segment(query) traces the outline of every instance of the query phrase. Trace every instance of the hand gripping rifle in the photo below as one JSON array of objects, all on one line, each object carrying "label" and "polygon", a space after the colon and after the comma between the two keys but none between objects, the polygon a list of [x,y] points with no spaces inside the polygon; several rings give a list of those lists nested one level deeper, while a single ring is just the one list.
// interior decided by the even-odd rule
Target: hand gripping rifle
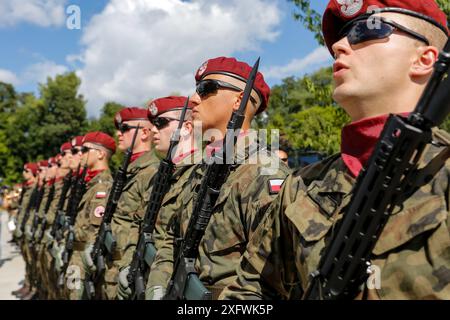
[{"label": "hand gripping rifle", "polygon": [[168,152],[165,159],[161,160],[158,170],[152,183],[153,187],[149,202],[146,210],[138,240],[130,266],[130,270],[127,279],[132,290],[134,299],[145,300],[145,282],[144,277],[146,273],[150,268],[156,254],[156,250],[154,243],[153,233],[160,208],[165,194],[169,191],[172,177],[175,169],[175,165],[172,160],[172,155],[174,154],[180,139],[180,132],[184,122],[186,111],[188,107],[189,98],[188,97],[182,110],[177,130],[172,135]]},{"label": "hand gripping rifle", "polygon": [[231,164],[227,164],[225,160],[227,151],[234,150],[238,135],[243,123],[245,116],[245,111],[258,70],[259,64],[259,57],[248,78],[242,99],[238,110],[233,113],[227,127],[227,129],[222,150],[214,154],[212,161],[206,167],[206,173],[202,180],[197,196],[193,212],[184,238],[178,251],[178,255],[174,264],[174,268],[165,299],[172,300],[179,300],[183,299],[192,300],[208,300],[212,299],[211,293],[207,290],[199,279],[194,265],[198,255],[198,249],[213,212],[214,207],[222,186],[225,182],[230,174]]},{"label": "hand gripping rifle", "polygon": [[114,251],[116,246],[116,242],[112,234],[111,223],[124,187],[127,179],[127,172],[131,159],[137,135],[141,125],[138,124],[131,145],[127,150],[123,160],[122,165],[118,170],[115,176],[114,181],[109,194],[104,214],[91,254],[92,260],[96,265],[96,269],[95,274],[86,275],[85,280],[84,292],[87,299],[93,299],[95,296],[95,285],[103,275],[105,268],[105,257],[108,251],[111,255]]},{"label": "hand gripping rifle", "polygon": [[443,165],[450,155],[448,146],[423,168],[419,169],[418,165],[426,146],[432,142],[433,145],[431,128],[442,123],[450,111],[450,78],[447,74],[450,66],[450,40],[434,66],[434,72],[415,110],[406,118],[391,114],[385,125],[378,142],[366,166],[359,175],[353,190],[351,201],[334,235],[326,248],[320,261],[318,270],[311,274],[312,279],[303,299],[352,299],[359,293],[368,276],[367,272],[372,252],[383,229],[395,207],[399,205],[419,188],[430,181]]}]

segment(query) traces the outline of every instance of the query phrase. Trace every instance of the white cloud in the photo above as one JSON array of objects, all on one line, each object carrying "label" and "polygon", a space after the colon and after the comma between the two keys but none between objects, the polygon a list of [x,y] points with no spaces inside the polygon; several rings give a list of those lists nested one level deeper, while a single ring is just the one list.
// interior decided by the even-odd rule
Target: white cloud
[{"label": "white cloud", "polygon": [[67,66],[59,65],[52,61],[44,60],[46,61],[39,62],[28,66],[21,76],[21,80],[25,82],[34,84],[39,83],[45,83],[48,77],[53,77],[57,75],[68,71]]},{"label": "white cloud", "polygon": [[0,27],[15,25],[19,23],[26,22],[44,27],[55,26],[60,26],[64,24],[65,20],[65,8],[64,6],[67,0],[0,0]]},{"label": "white cloud", "polygon": [[8,83],[15,85],[19,84],[19,80],[16,74],[8,70],[2,69],[0,69],[0,81]]},{"label": "white cloud", "polygon": [[[82,29],[84,33],[82,39],[83,49],[78,59],[84,65],[78,72],[82,80],[81,91],[88,100],[88,114],[97,115],[104,102],[111,100],[130,105],[142,104],[149,99],[167,95],[175,91],[184,94],[192,93],[194,86],[194,72],[206,59],[222,55],[229,56],[239,51],[258,51],[262,41],[274,41],[278,35],[277,28],[280,22],[282,14],[275,1],[269,0],[194,0],[187,2],[179,0],[112,0],[101,13],[93,17],[89,24]],[[71,55],[67,60],[72,64],[76,55]],[[255,61],[247,61],[251,64]]]},{"label": "white cloud", "polygon": [[282,79],[294,75],[300,76],[306,72],[331,64],[333,60],[328,50],[324,47],[319,47],[305,57],[299,59],[295,59],[291,61],[286,65],[282,66],[273,66],[263,70],[265,78],[270,79]]}]

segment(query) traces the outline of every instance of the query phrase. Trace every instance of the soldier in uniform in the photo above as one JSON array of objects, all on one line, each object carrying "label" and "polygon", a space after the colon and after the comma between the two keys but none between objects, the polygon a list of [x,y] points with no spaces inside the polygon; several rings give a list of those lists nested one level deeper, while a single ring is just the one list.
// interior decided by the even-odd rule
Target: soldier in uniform
[{"label": "soldier in uniform", "polygon": [[[151,128],[152,126],[147,117],[147,110],[135,107],[131,107],[123,109],[116,114],[114,122],[117,129],[118,141],[118,148],[123,151],[130,147],[132,142],[133,136],[139,124],[140,127],[133,150],[133,154],[131,160],[127,173],[127,180],[124,187],[111,223],[112,233],[117,243],[116,249],[107,264],[107,268],[102,286],[101,298],[111,300],[116,298],[117,292],[118,275],[121,264],[121,260],[126,256],[132,254],[132,250],[128,246],[128,240],[132,222],[136,215],[142,216],[145,208],[144,196],[146,196],[145,192],[148,188],[148,184],[156,171],[159,163],[159,159],[151,147],[152,137]],[[92,272],[95,267],[90,256],[93,245],[89,245],[84,252],[83,257],[83,262],[86,272]]]},{"label": "soldier in uniform", "polygon": [[112,185],[113,180],[110,172],[108,163],[111,157],[115,152],[116,146],[114,139],[108,135],[102,132],[91,132],[84,135],[81,151],[83,155],[82,159],[82,163],[87,163],[88,172],[85,178],[86,186],[86,190],[78,206],[78,213],[75,221],[74,228],[75,242],[74,240],[73,252],[68,263],[68,268],[66,272],[66,279],[65,283],[66,297],[72,300],[78,300],[82,298],[83,291],[84,275],[83,267],[81,257],[87,243],[93,241],[100,225],[105,208],[107,199],[107,194]]},{"label": "soldier in uniform", "polygon": [[68,175],[70,175],[69,159],[71,155],[71,150],[72,146],[70,142],[66,142],[61,145],[60,150],[60,154],[56,156],[56,175],[54,184],[55,188],[53,199],[49,205],[48,211],[46,215],[47,224],[44,231],[44,236],[42,242],[44,248],[42,257],[43,273],[42,277],[43,281],[43,286],[46,290],[48,299],[56,299],[56,294],[57,290],[56,285],[56,281],[57,281],[53,267],[53,258],[48,249],[52,247],[54,239],[51,234],[51,230],[56,216],[57,206],[61,195],[64,182],[64,178],[69,179]]},{"label": "soldier in uniform", "polygon": [[[35,189],[37,180],[38,170],[38,165],[35,163],[26,163],[24,166],[23,175],[24,181],[25,179],[24,188],[26,189],[22,203],[18,213],[18,221],[14,236],[18,241],[20,245],[21,252],[23,257],[26,262],[25,251],[26,250],[25,245],[24,237],[23,233],[21,229],[22,224],[25,214],[31,202],[35,196],[36,191]],[[30,272],[29,265],[26,263],[25,275],[24,285],[19,289],[11,293],[14,295],[16,295],[21,298],[30,296],[31,290],[31,285]]]},{"label": "soldier in uniform", "polygon": [[[252,150],[258,150],[258,143],[248,136],[251,121],[255,115],[265,110],[267,106],[270,90],[264,79],[262,74],[258,72],[245,113],[245,118],[237,144],[243,146],[243,150],[236,150],[237,159],[232,159],[233,163],[230,175],[220,191],[211,219],[199,247],[199,253],[196,265],[200,279],[216,298],[223,288],[236,278],[235,268],[255,228],[269,205],[274,199],[279,190],[279,186],[290,171],[276,156],[261,148],[254,165],[246,163],[254,154]],[[219,57],[206,61],[196,72],[196,92],[192,97],[194,122],[199,124],[203,133],[208,134],[214,131],[206,151],[208,157],[221,146],[225,131],[233,111],[239,108],[246,82],[251,70],[250,66],[233,58]],[[193,210],[194,200],[205,171],[205,166],[200,164],[195,166],[177,199],[175,205],[171,206],[172,213],[165,212],[173,217],[163,241],[152,266],[147,286],[147,299],[160,299],[164,294],[173,269],[176,239],[184,237]]]},{"label": "soldier in uniform", "polygon": [[[187,97],[170,96],[157,99],[150,102],[148,110],[148,118],[152,124],[153,142],[153,147],[155,152],[159,159],[165,158],[169,149],[170,139],[173,133],[178,127],[182,109],[186,101]],[[140,230],[144,216],[152,191],[153,181],[139,181],[144,197],[144,210],[135,215],[131,225],[129,241],[127,246],[129,254],[120,262],[121,266],[121,270],[119,277],[118,299],[123,300],[130,298],[131,291],[128,285],[127,277],[129,270],[129,265],[133,256],[134,251],[137,244]],[[186,142],[180,141],[178,150],[172,157],[177,166],[170,183],[172,187],[192,165],[190,164],[181,164],[182,160],[192,153],[186,152],[183,157],[180,153]],[[191,137],[192,130],[191,111],[189,108],[186,113],[183,125],[181,131],[182,139],[189,140],[185,137]],[[156,230],[165,229],[168,218],[164,216],[158,215]],[[163,232],[154,232],[155,246],[158,250]]]},{"label": "soldier in uniform", "polygon": [[[352,122],[342,129],[341,153],[292,174],[286,181],[278,199],[273,203],[244,254],[238,269],[239,278],[224,290],[222,299],[294,299],[302,296],[310,282],[310,274],[317,269],[320,258],[337,222],[341,219],[349,202],[355,179],[371,154],[389,113],[404,114],[411,112],[416,105],[433,71],[433,66],[448,37],[445,14],[440,10],[434,0],[413,1],[401,0],[373,0],[344,2],[333,0],[328,3],[323,19],[323,32],[326,43],[335,60],[333,73],[335,85],[333,97],[350,115]],[[450,299],[450,265],[449,208],[450,200],[448,192],[450,168],[448,162],[431,181],[406,199],[401,206],[392,213],[374,248],[371,261],[374,281],[364,285],[357,297],[364,299]],[[435,129],[434,134],[435,145],[430,147],[425,155],[426,162],[449,145],[450,139],[448,133]],[[378,8],[373,16],[365,14],[370,6]]]}]

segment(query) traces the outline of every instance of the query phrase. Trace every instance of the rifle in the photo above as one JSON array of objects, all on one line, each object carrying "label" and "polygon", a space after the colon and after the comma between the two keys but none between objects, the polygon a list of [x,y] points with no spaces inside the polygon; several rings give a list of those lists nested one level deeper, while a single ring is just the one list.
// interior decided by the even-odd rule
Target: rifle
[{"label": "rifle", "polygon": [[67,203],[66,209],[64,212],[64,204],[60,211],[58,211],[57,215],[57,219],[55,219],[56,225],[55,238],[59,243],[63,238],[63,232],[67,229],[68,221],[65,214],[71,212],[74,202],[77,187],[79,183],[81,176],[80,172],[81,164],[79,164],[76,170],[76,175],[71,177],[71,183],[70,192]]},{"label": "rifle", "polygon": [[74,196],[72,200],[71,205],[68,209],[65,221],[66,221],[66,228],[68,231],[66,238],[65,245],[64,249],[62,253],[62,259],[63,265],[61,269],[61,273],[59,275],[58,282],[59,286],[62,286],[64,282],[64,275],[68,265],[71,255],[73,252],[73,247],[75,239],[74,226],[78,213],[78,207],[81,200],[85,192],[86,188],[86,183],[85,179],[88,169],[86,163],[80,176],[74,189]]},{"label": "rifle", "polygon": [[91,254],[92,260],[96,266],[96,272],[85,277],[84,293],[86,298],[90,300],[95,297],[95,285],[103,275],[105,268],[105,257],[107,252],[112,253],[114,252],[116,246],[116,242],[112,234],[111,224],[114,213],[116,209],[127,179],[127,172],[132,156],[137,134],[141,126],[138,124],[131,144],[126,152],[121,166],[116,173],[108,198],[104,214]]},{"label": "rifle", "polygon": [[153,236],[153,232],[161,205],[164,197],[170,188],[171,181],[175,168],[172,158],[180,139],[180,133],[185,117],[186,111],[188,107],[189,97],[186,101],[181,114],[178,127],[172,135],[169,148],[165,158],[161,160],[159,167],[153,182],[153,187],[148,205],[146,210],[138,240],[130,266],[130,270],[127,278],[130,287],[134,293],[134,298],[141,300],[145,299],[145,285],[144,276],[146,272],[150,268],[156,254],[155,242]]},{"label": "rifle", "polygon": [[56,209],[56,215],[50,233],[53,237],[55,237],[58,229],[60,227],[61,215],[64,215],[63,209],[65,204],[68,191],[71,185],[73,173],[71,169],[68,174],[64,177],[63,182],[63,184],[61,192]]},{"label": "rifle", "polygon": [[47,227],[47,218],[46,216],[49,210],[51,204],[53,200],[55,192],[55,184],[53,180],[53,183],[50,188],[47,200],[45,206],[42,219],[41,220],[41,228],[38,233],[36,237],[36,240],[39,244],[42,240],[44,235],[45,230]]},{"label": "rifle", "polygon": [[212,300],[212,294],[207,290],[199,279],[194,265],[198,255],[198,249],[213,212],[214,207],[222,186],[228,178],[231,168],[231,164],[227,164],[225,154],[227,151],[234,150],[238,135],[245,117],[245,111],[258,70],[260,58],[258,58],[248,78],[242,99],[238,110],[233,113],[227,127],[221,152],[215,153],[211,162],[207,164],[205,176],[202,179],[191,218],[184,238],[181,243],[181,246],[174,264],[174,268],[167,292],[164,299],[175,300],[185,299],[190,300]]},{"label": "rifle", "polygon": [[24,232],[25,228],[25,226],[29,218],[31,209],[35,206],[37,200],[38,194],[38,185],[36,185],[33,190],[26,208],[24,214],[21,224],[20,229],[22,233]]},{"label": "rifle", "polygon": [[40,223],[40,218],[38,214],[45,192],[46,179],[44,177],[41,188],[40,187],[39,192],[35,208],[34,209],[33,221],[31,229],[32,236],[30,244],[31,249],[34,246],[35,242],[35,235],[37,230]]},{"label": "rifle", "polygon": [[390,115],[381,134],[378,142],[366,166],[359,174],[352,193],[351,201],[337,229],[325,250],[325,254],[321,258],[318,269],[311,274],[311,280],[303,299],[349,299],[355,297],[368,277],[366,270],[370,264],[371,254],[394,208],[399,205],[419,188],[431,180],[444,164],[446,159],[450,156],[448,146],[422,169],[417,168],[425,149],[433,141],[431,128],[441,124],[450,111],[450,77],[444,78],[450,67],[450,42],[449,40],[435,65],[433,74],[414,111],[406,118],[395,115]]}]

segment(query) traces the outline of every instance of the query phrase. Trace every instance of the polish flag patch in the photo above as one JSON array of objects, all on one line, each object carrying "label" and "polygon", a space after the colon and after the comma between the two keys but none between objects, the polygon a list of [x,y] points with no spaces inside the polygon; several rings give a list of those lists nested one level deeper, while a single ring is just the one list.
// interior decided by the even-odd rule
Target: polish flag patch
[{"label": "polish flag patch", "polygon": [[271,179],[267,182],[269,183],[269,188],[270,194],[278,194],[281,189],[281,187],[284,181],[284,179]]},{"label": "polish flag patch", "polygon": [[105,211],[105,207],[103,206],[99,206],[95,208],[94,213],[95,217],[102,218],[103,216]]},{"label": "polish flag patch", "polygon": [[106,197],[106,192],[97,192],[95,197],[97,198],[95,199],[102,199]]}]

